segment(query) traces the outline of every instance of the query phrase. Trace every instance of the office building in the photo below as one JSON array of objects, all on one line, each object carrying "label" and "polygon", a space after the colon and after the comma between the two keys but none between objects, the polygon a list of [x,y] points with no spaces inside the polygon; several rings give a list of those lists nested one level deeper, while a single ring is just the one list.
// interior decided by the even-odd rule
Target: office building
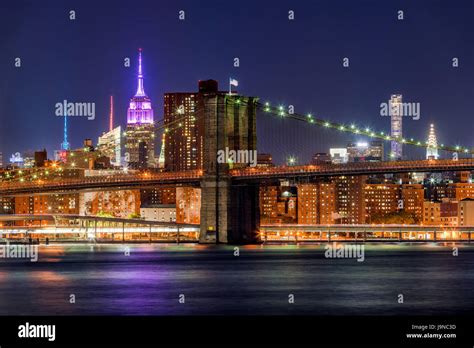
[{"label": "office building", "polygon": [[331,164],[331,158],[330,154],[326,153],[315,153],[312,158],[311,163],[313,165]]},{"label": "office building", "polygon": [[34,156],[34,166],[37,167],[44,167],[47,160],[47,152],[44,148],[42,151],[35,151]]},{"label": "office building", "polygon": [[383,142],[379,140],[375,140],[377,141],[349,143],[347,146],[348,162],[378,162],[383,161],[384,157],[384,149]]},{"label": "office building", "polygon": [[110,164],[115,167],[119,167],[121,164],[121,158],[122,136],[122,130],[121,125],[107,132],[102,134],[98,139],[97,147],[98,151],[101,155],[106,157],[110,159]]},{"label": "office building", "polygon": [[331,162],[334,164],[340,164],[347,163],[348,161],[348,153],[346,148],[331,148],[330,151]]}]

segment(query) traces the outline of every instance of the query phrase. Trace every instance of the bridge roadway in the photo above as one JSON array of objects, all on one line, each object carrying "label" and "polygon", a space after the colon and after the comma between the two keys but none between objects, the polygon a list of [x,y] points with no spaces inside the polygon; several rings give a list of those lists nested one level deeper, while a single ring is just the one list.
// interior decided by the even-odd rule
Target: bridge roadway
[{"label": "bridge roadway", "polygon": [[39,179],[33,182],[4,182],[0,183],[0,196],[22,195],[45,193],[62,193],[66,191],[92,191],[105,188],[110,189],[128,189],[152,187],[158,185],[177,185],[184,184],[189,185],[198,184],[202,175],[202,170],[191,170],[193,171],[156,173],[124,174],[101,176],[93,176],[75,179],[62,179],[47,181]]},{"label": "bridge roadway", "polygon": [[[229,175],[232,180],[240,183],[274,181],[281,179],[323,177],[347,175],[364,175],[417,172],[474,171],[474,159],[460,159],[458,160],[428,160],[406,161],[369,162],[339,164],[309,165],[301,166],[253,167],[241,169],[230,170]],[[48,193],[104,189],[129,189],[150,187],[160,185],[198,185],[203,175],[203,170],[192,170],[194,171],[176,172],[124,174],[109,176],[98,176],[75,179],[65,179],[48,181],[38,180],[31,182],[0,182],[0,196],[5,196]]]},{"label": "bridge roadway", "polygon": [[467,171],[474,170],[474,159],[447,160],[425,160],[403,161],[365,162],[338,164],[309,165],[299,166],[284,166],[260,168],[250,168],[231,170],[230,173],[235,180],[242,181],[262,181],[274,179],[278,179],[304,177],[325,177],[347,175],[367,175],[399,173],[418,172],[437,172],[460,171]]}]

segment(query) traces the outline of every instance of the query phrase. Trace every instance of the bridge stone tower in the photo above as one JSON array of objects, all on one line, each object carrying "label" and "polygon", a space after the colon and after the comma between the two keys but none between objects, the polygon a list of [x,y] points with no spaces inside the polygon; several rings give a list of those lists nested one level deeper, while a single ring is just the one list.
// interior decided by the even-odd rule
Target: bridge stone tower
[{"label": "bridge stone tower", "polygon": [[244,150],[257,151],[256,126],[256,112],[257,98],[226,94],[222,92],[204,93],[199,107],[198,116],[203,118],[204,124],[203,178],[201,182],[201,224],[200,243],[240,243],[254,240],[259,221],[258,190],[251,185],[245,186],[232,186],[229,174],[229,170],[248,166],[248,163],[231,163],[218,160],[218,152],[229,150]]}]

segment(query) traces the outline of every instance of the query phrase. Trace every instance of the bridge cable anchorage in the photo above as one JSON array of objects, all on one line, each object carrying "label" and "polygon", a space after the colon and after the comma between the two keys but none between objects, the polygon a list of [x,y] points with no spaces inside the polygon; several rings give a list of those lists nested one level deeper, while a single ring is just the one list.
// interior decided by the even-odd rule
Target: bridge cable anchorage
[{"label": "bridge cable anchorage", "polygon": [[[265,113],[287,118],[292,119],[325,128],[337,130],[348,133],[366,136],[370,138],[388,141],[397,141],[403,144],[425,148],[429,146],[428,141],[420,141],[413,138],[404,138],[400,139],[391,136],[386,132],[377,132],[365,127],[358,127],[354,124],[348,125],[323,119],[316,118],[311,114],[304,115],[295,112],[290,114],[283,106],[273,107],[269,102],[263,103],[257,102],[258,109],[264,111]],[[458,146],[446,146],[442,144],[435,147],[439,150],[443,150],[449,152],[459,152],[465,154],[474,154],[474,149],[470,149],[467,147],[456,145]]]}]

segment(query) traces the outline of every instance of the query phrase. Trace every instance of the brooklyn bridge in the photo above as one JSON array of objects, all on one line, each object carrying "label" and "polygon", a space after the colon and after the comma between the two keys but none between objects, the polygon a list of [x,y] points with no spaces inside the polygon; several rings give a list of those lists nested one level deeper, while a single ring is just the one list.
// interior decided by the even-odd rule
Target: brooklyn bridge
[{"label": "brooklyn bridge", "polygon": [[[279,118],[286,118],[305,123],[315,129],[315,138],[319,129],[328,129],[333,132],[355,134],[388,142],[396,141],[407,146],[426,147],[427,143],[412,139],[394,138],[385,133],[350,125],[345,125],[291,112],[282,107],[272,107],[267,103],[259,103],[257,98],[219,93],[204,94],[203,108],[196,113],[203,123],[202,165],[190,170],[140,171],[117,171],[113,174],[73,178],[37,176],[25,180],[17,178],[8,180],[4,175],[0,185],[0,198],[4,199],[25,196],[63,195],[81,192],[114,191],[141,189],[191,187],[200,189],[200,222],[192,229],[200,243],[251,243],[266,240],[267,232],[276,230],[275,225],[261,222],[261,188],[271,185],[279,185],[283,182],[290,186],[325,182],[332,177],[354,177],[378,175],[416,173],[461,172],[474,170],[474,159],[470,158],[471,150],[460,146],[452,147],[441,145],[438,150],[456,154],[449,159],[405,160],[395,159],[377,162],[325,163],[303,165],[251,166],[247,163],[219,162],[217,154],[222,149],[232,149],[238,151],[257,151],[257,114],[269,114]],[[109,227],[118,229],[113,233],[121,234],[128,223],[143,227],[145,232],[151,232],[158,224],[123,219],[100,220],[99,233],[104,221],[109,223]],[[75,216],[69,219],[81,220],[80,227],[97,232],[97,218]],[[311,229],[320,232],[316,240],[331,240],[330,223]],[[157,125],[168,134],[181,127],[183,119]],[[345,228],[346,233],[360,233],[359,238],[374,229],[373,225],[357,230],[357,224]],[[28,221],[39,220],[33,216],[14,215],[2,215],[2,221],[24,220]],[[436,241],[438,228],[418,226],[415,230],[425,233],[432,233],[430,238]],[[403,238],[401,234],[411,229],[399,227],[385,230],[395,234],[395,239]],[[42,220],[64,220],[65,215],[44,213]],[[174,228],[179,240],[179,222],[165,224]],[[471,233],[464,227],[465,239],[470,241]],[[304,230],[304,226],[293,226],[293,231]],[[181,229],[194,227],[182,223]]]}]

